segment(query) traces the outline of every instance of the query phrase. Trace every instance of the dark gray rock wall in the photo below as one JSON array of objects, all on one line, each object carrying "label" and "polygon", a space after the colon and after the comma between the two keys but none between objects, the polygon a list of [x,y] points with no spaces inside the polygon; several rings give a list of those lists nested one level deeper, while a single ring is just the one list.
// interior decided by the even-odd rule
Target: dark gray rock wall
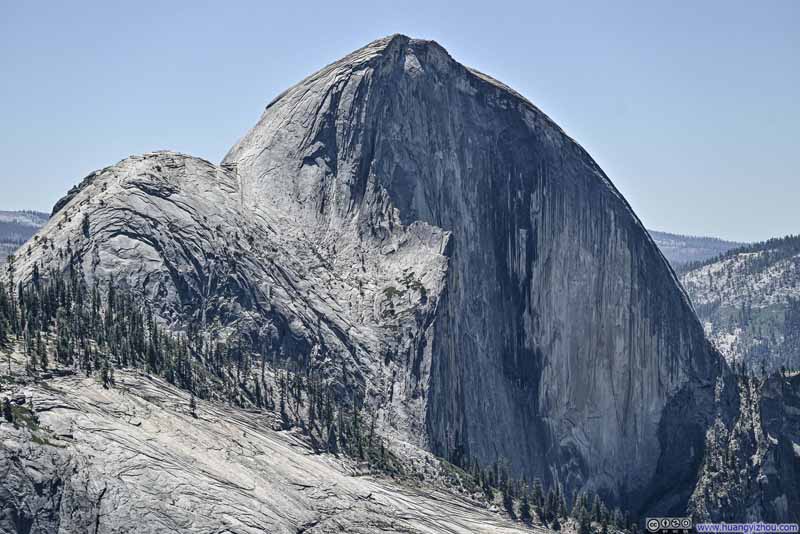
[{"label": "dark gray rock wall", "polygon": [[[586,483],[617,495],[641,492],[652,481],[658,465],[675,457],[696,459],[683,469],[687,477],[702,453],[702,434],[709,415],[703,408],[718,362],[672,272],[622,197],[588,155],[532,104],[495,80],[457,64],[438,44],[395,36],[374,43],[306,79],[270,104],[258,124],[225,158],[224,164],[235,165],[254,197],[295,214],[319,234],[350,226],[357,235],[376,198],[386,195],[404,224],[422,220],[452,234],[445,291],[436,314],[429,383],[423,385],[428,446],[442,454],[460,457],[462,452],[486,464],[505,458],[518,473],[565,481],[570,489]],[[686,400],[675,421],[665,421],[662,416],[678,394]],[[659,430],[668,424],[691,439],[668,441]]]},{"label": "dark gray rock wall", "polygon": [[0,533],[17,534],[69,532],[95,532],[99,504],[102,497],[89,479],[83,462],[62,447],[32,443],[30,432],[22,428],[14,428],[3,420],[0,435],[3,439],[0,449]]}]

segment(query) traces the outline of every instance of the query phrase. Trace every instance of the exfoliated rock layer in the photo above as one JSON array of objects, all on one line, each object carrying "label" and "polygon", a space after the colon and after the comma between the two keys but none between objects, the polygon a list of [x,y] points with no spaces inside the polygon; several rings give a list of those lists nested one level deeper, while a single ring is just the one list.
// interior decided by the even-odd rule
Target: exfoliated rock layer
[{"label": "exfoliated rock layer", "polygon": [[220,165],[165,151],[132,158],[91,175],[58,204],[49,223],[13,266],[19,280],[31,275],[33,266],[75,256],[89,280],[114,281],[142,294],[171,329],[247,329],[257,335],[265,357],[293,360],[322,372],[345,394],[357,388],[380,413],[380,432],[393,439],[432,451],[456,463],[507,464],[515,477],[562,483],[567,492],[589,487],[636,511],[682,511],[693,488],[713,411],[714,385],[725,368],[708,342],[676,277],[628,205],[590,156],[536,107],[502,83],[458,63],[438,44],[397,35],[374,42],[293,86],[269,104],[255,127],[231,150]]},{"label": "exfoliated rock layer", "polygon": [[[33,402],[42,426],[33,432],[23,426],[0,422],[0,533],[57,534],[118,533],[159,534],[170,532],[201,534],[298,534],[401,532],[418,534],[451,533],[513,534],[532,531],[465,498],[433,487],[405,485],[384,477],[360,473],[356,464],[328,455],[315,455],[307,443],[291,432],[274,432],[271,416],[202,401],[192,415],[187,394],[162,381],[133,372],[119,372],[115,388],[105,389],[96,380],[77,377],[57,378],[45,384],[30,384],[14,390]],[[538,526],[536,533],[550,532]]]}]

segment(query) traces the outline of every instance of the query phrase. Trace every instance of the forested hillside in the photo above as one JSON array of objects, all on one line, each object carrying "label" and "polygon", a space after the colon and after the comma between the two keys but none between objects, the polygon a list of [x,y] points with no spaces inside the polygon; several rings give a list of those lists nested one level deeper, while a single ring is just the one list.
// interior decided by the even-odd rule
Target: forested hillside
[{"label": "forested hillside", "polygon": [[708,334],[730,362],[742,363],[752,370],[772,370],[784,367],[792,369],[800,367],[800,236],[789,236],[735,249],[713,259],[688,265],[681,272],[681,279]]}]

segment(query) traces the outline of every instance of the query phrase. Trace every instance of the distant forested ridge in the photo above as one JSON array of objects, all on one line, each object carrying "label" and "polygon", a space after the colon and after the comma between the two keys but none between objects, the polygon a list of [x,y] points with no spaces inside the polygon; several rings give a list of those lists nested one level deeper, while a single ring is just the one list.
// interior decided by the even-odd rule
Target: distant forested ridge
[{"label": "distant forested ridge", "polygon": [[682,268],[688,264],[704,261],[718,256],[730,250],[744,246],[744,243],[723,240],[715,237],[691,236],[648,230],[651,236],[663,254],[676,270]]},{"label": "distant forested ridge", "polygon": [[34,211],[0,211],[0,264],[5,263],[9,255],[14,253],[17,249],[29,239],[46,223],[49,218],[47,214]]}]

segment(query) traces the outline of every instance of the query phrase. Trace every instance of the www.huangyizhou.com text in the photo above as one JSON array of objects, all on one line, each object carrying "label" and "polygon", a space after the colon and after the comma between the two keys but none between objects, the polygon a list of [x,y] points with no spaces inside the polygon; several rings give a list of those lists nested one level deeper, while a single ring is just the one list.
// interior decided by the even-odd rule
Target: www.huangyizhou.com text
[{"label": "www.huangyizhou.com text", "polygon": [[756,533],[796,533],[800,532],[800,526],[796,523],[774,523],[752,522],[750,523],[699,523],[695,525],[696,531],[699,533],[741,533],[747,534]]}]

